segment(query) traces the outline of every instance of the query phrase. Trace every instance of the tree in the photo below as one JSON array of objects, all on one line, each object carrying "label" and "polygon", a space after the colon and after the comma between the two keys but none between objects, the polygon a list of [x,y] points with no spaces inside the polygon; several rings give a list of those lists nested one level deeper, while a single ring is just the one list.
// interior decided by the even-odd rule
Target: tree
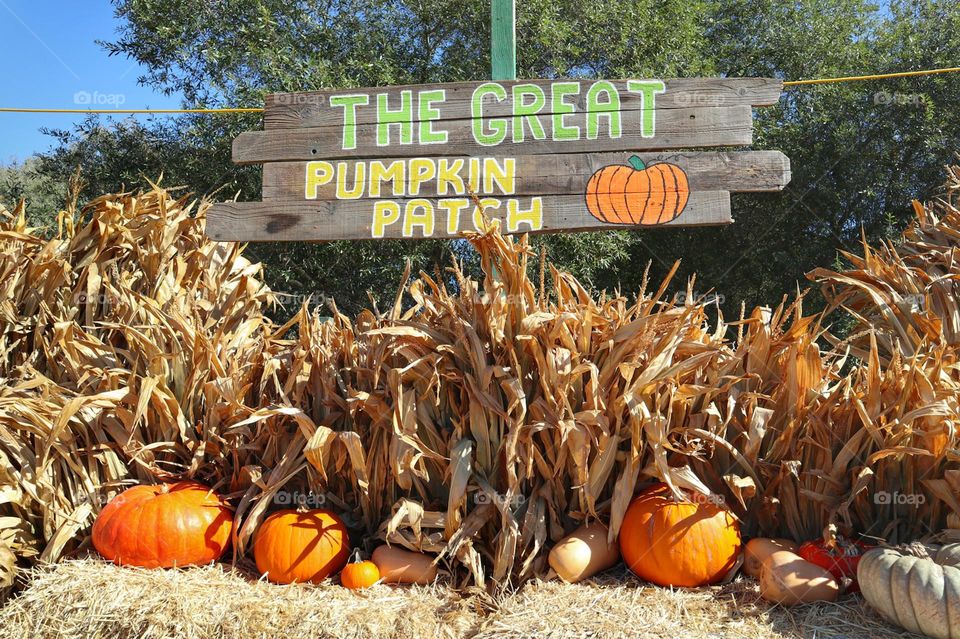
[{"label": "tree", "polygon": [[0,205],[11,212],[22,199],[27,202],[27,218],[30,225],[37,228],[46,229],[52,228],[56,221],[56,217],[48,214],[64,207],[66,195],[66,182],[56,178],[48,178],[39,169],[40,160],[34,156],[21,163],[15,162],[5,166],[0,166]]},{"label": "tree", "polygon": [[[654,260],[654,274],[662,273],[673,255],[685,256],[680,279],[697,272],[700,292],[713,288],[726,300],[726,313],[735,313],[742,299],[749,305],[777,303],[781,297],[806,284],[803,275],[815,266],[834,263],[838,249],[858,250],[862,229],[869,239],[895,236],[912,217],[911,198],[923,199],[938,188],[943,178],[942,169],[960,146],[960,127],[954,106],[960,97],[960,74],[837,84],[788,89],[778,108],[756,111],[756,148],[782,149],[792,160],[793,181],[781,194],[733,195],[735,225],[717,229],[655,230],[630,248],[632,261]],[[717,3],[706,31],[719,73],[734,76],[779,76],[791,79],[827,77],[953,66],[960,57],[960,6],[953,2],[893,2],[886,13],[862,0],[817,0],[793,3],[737,0]],[[639,281],[632,271],[619,272],[627,289]]]},{"label": "tree", "polygon": [[[636,290],[648,261],[653,263],[652,277],[662,276],[677,257],[684,261],[674,289],[683,290],[685,277],[698,272],[696,291],[717,290],[728,316],[741,304],[774,303],[794,290],[811,267],[836,261],[838,247],[855,248],[862,228],[869,238],[890,237],[910,218],[909,199],[927,194],[940,182],[940,167],[952,158],[960,133],[953,108],[960,98],[959,75],[790,89],[777,107],[756,111],[755,148],[780,148],[793,159],[793,183],[781,194],[734,195],[734,225],[723,228],[594,233],[538,238],[552,258],[598,288]],[[863,0],[718,0],[714,2],[667,0],[527,0],[518,6],[518,69],[520,77],[666,77],[708,75],[762,75],[797,79],[953,65],[960,56],[960,5],[942,0],[897,0],[882,9]],[[186,0],[114,0],[121,25],[117,40],[103,45],[113,54],[129,56],[149,69],[141,81],[166,92],[182,92],[188,106],[260,105],[265,92],[477,79],[489,76],[489,0],[230,0],[201,4]],[[244,199],[258,199],[259,171],[229,164],[230,140],[239,132],[257,127],[256,117],[211,115],[110,128],[115,142],[96,137],[96,153],[78,150],[80,137],[67,135],[48,169],[73,170],[64,158],[95,168],[97,188],[164,170],[166,183],[184,183],[206,194],[221,184]],[[454,246],[444,241],[254,245],[254,255],[267,262],[272,285],[285,292],[335,294],[341,307],[351,310],[367,305],[367,289],[388,300],[398,282],[405,256],[425,270],[448,259]]]}]

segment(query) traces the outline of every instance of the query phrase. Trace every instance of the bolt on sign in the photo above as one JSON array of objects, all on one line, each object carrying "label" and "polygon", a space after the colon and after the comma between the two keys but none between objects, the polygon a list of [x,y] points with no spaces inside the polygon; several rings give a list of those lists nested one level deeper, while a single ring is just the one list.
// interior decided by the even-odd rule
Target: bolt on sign
[{"label": "bolt on sign", "polygon": [[[691,78],[666,80],[561,80],[493,81],[273,94],[266,97],[263,131],[242,133],[233,142],[233,160],[240,164],[263,164],[263,202],[219,202],[208,212],[207,233],[218,241],[273,241],[457,237],[465,231],[485,229],[494,218],[507,233],[578,231],[645,227],[730,224],[730,191],[779,191],[790,181],[790,160],[780,152],[732,150],[752,143],[752,107],[776,104],[783,86],[780,80],[760,78]],[[710,152],[689,149],[728,147]]]}]

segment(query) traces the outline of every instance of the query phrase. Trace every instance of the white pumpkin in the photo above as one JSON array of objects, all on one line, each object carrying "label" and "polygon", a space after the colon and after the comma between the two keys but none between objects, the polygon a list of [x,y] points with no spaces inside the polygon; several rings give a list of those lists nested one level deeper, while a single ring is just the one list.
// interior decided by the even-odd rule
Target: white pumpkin
[{"label": "white pumpkin", "polygon": [[864,554],[859,563],[857,576],[863,597],[885,619],[909,631],[926,635],[935,639],[957,639],[960,635],[960,544],[954,543],[939,547],[926,547],[916,544],[907,549],[881,548],[873,549]]}]

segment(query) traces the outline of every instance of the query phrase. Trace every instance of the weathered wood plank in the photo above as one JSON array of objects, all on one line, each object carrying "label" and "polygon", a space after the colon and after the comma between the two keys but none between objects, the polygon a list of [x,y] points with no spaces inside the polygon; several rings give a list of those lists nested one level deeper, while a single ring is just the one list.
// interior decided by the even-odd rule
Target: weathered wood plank
[{"label": "weathered wood plank", "polygon": [[[356,125],[356,148],[343,150],[343,129],[351,127],[329,127],[248,132],[241,133],[233,142],[233,161],[239,164],[320,159],[381,157],[386,153],[398,157],[458,155],[506,155],[520,147],[525,155],[614,151],[627,149],[636,151],[721,146],[746,146],[752,143],[752,112],[749,106],[711,108],[656,109],[656,133],[654,137],[643,137],[640,132],[640,112],[634,112],[635,121],[624,117],[622,134],[615,138],[602,134],[595,139],[564,140],[532,139],[531,131],[524,125],[522,139],[515,141],[511,132],[499,145],[486,146],[475,142],[471,120],[455,120],[443,123],[447,130],[448,140],[446,144],[392,143],[388,146],[377,145],[375,124]],[[568,115],[568,125],[585,126],[586,113],[574,113]],[[391,142],[395,142],[398,133],[394,130]]]},{"label": "weathered wood plank", "polygon": [[[265,100],[264,128],[271,129],[341,126],[344,122],[344,108],[330,106],[330,98],[337,96],[385,94],[392,108],[401,103],[401,92],[440,89],[445,90],[445,100],[440,109],[441,120],[473,118],[471,104],[474,91],[485,82],[459,82],[445,84],[396,86],[375,88],[337,89],[309,92],[268,94]],[[666,92],[656,96],[656,107],[662,109],[701,107],[764,106],[776,104],[782,92],[782,80],[767,78],[679,78],[665,80]],[[620,97],[620,110],[630,111],[642,108],[640,96],[627,90],[627,80],[611,80]],[[574,106],[579,113],[588,111],[587,89],[597,80],[559,80],[578,83],[580,91],[565,98],[564,103]],[[510,100],[500,101],[488,99],[483,102],[483,117],[500,117],[512,115]],[[367,106],[356,108],[357,124],[376,123],[376,99],[371,97]],[[549,92],[551,84],[558,80],[519,80],[498,82],[511,95],[514,85],[533,84]],[[552,100],[547,100],[543,114],[554,114]],[[419,121],[416,108],[412,121]]]},{"label": "weathered wood plank", "polygon": [[[212,239],[219,241],[326,241],[350,239],[416,239],[424,237],[423,226],[413,226],[411,237],[404,238],[402,218],[384,227],[381,235],[374,237],[374,201],[351,200],[353,201],[229,202],[215,204],[207,213],[206,232]],[[542,226],[531,231],[530,224],[515,220],[515,228],[508,228],[504,209],[489,209],[490,217],[499,219],[505,232],[532,232],[539,233],[596,230],[637,230],[645,227],[605,223],[590,215],[581,196],[543,196],[542,200]],[[726,224],[731,222],[729,193],[724,191],[698,191],[692,193],[682,214],[670,223],[660,226],[693,226]],[[432,238],[458,238],[463,231],[474,230],[474,207],[471,203],[457,217],[457,232],[450,233],[448,214],[437,206],[439,200],[429,200],[436,209]],[[534,198],[518,198],[522,209],[529,209]]]},{"label": "weathered wood plank", "polygon": [[[774,191],[783,189],[791,176],[789,159],[780,151],[748,151],[744,152],[660,152],[635,154],[648,166],[656,162],[671,162],[686,171],[691,191]],[[515,193],[521,195],[570,195],[583,193],[586,184],[595,171],[609,165],[626,164],[630,153],[612,153],[537,155],[525,155],[515,157]],[[267,201],[291,201],[306,198],[305,191],[307,161],[295,162],[272,162],[264,164],[262,200]],[[346,173],[338,173],[335,181],[315,187],[316,200],[336,200],[337,182],[345,177],[352,188],[357,168],[349,161]],[[418,195],[425,197],[448,196],[449,192],[439,193],[437,179],[424,182],[417,181]],[[400,194],[410,193],[411,172],[407,169],[399,189]],[[395,194],[393,182],[382,181],[380,185],[383,197]],[[387,168],[395,162],[408,162],[408,158],[383,158],[376,160]],[[462,156],[463,166],[462,175],[465,183],[469,181],[470,159]],[[363,166],[367,184],[362,197],[369,198],[370,161]],[[477,183],[482,184],[484,164],[476,161]],[[447,162],[457,160],[452,156]],[[502,165],[502,157],[496,160]]]}]

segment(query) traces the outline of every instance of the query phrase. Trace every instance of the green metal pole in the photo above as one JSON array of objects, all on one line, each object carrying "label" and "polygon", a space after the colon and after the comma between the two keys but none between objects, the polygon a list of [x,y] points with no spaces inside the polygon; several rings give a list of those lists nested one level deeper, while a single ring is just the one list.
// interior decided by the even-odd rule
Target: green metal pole
[{"label": "green metal pole", "polygon": [[491,0],[491,68],[493,80],[516,80],[516,61],[515,0]]},{"label": "green metal pole", "polygon": [[[515,0],[491,0],[491,80],[516,80],[516,44],[515,21]],[[491,261],[491,275],[494,280],[500,280],[500,275],[496,263]],[[501,289],[501,296],[506,294]]]}]

